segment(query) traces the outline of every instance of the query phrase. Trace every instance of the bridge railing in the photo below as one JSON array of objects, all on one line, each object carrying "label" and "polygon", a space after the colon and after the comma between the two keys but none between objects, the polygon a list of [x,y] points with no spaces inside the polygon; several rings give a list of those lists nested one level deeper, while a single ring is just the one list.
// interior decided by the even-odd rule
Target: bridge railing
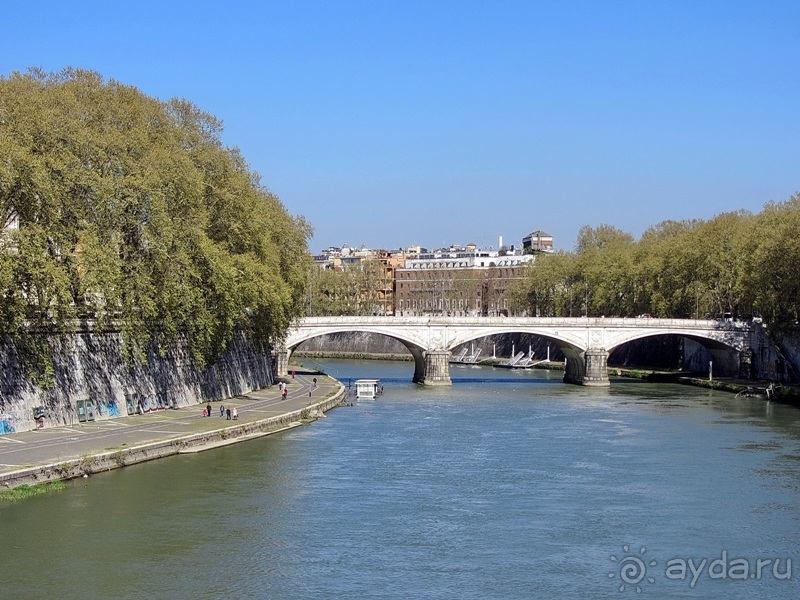
[{"label": "bridge railing", "polygon": [[531,327],[587,327],[596,328],[611,327],[659,329],[699,329],[734,330],[751,329],[753,325],[750,321],[729,321],[705,319],[676,319],[624,317],[450,317],[345,316],[341,317],[307,317],[300,320],[296,326],[329,326],[334,325],[391,326],[448,326],[493,327],[512,328],[516,326]]}]

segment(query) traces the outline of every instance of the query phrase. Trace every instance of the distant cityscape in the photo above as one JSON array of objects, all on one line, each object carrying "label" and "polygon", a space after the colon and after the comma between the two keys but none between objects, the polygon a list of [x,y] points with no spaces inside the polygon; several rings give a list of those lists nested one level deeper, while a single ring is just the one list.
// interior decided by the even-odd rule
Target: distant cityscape
[{"label": "distant cityscape", "polygon": [[554,237],[543,231],[537,230],[524,237],[521,245],[505,245],[501,236],[497,248],[479,248],[473,243],[429,250],[418,245],[396,250],[372,249],[366,247],[354,248],[345,244],[341,247],[330,247],[313,257],[317,269],[343,272],[354,269],[363,269],[368,265],[379,265],[378,276],[362,300],[371,305],[371,313],[377,315],[415,316],[432,315],[465,316],[508,316],[517,314],[513,309],[509,297],[510,285],[523,277],[522,269],[539,254],[554,252]]}]

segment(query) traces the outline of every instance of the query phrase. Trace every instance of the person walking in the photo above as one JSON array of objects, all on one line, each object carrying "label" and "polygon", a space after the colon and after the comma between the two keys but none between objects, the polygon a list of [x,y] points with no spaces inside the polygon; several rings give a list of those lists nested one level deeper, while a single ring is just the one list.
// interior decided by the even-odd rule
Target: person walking
[{"label": "person walking", "polygon": [[220,408],[220,417],[224,417],[225,415],[225,410],[224,405],[221,405]]},{"label": "person walking", "polygon": [[232,411],[233,420],[238,420],[238,412],[236,407],[234,407]]},{"label": "person walking", "polygon": [[207,414],[206,416],[210,417],[212,413],[212,408],[210,403],[208,403],[207,408]]},{"label": "person walking", "polygon": [[231,409],[229,408],[227,409],[226,410],[226,420],[231,420]]}]

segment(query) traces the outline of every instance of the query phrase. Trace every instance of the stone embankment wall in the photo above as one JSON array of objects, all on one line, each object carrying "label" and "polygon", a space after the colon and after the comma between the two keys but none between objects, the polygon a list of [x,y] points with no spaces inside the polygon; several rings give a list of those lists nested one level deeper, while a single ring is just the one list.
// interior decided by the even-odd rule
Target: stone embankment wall
[{"label": "stone embankment wall", "polygon": [[[735,365],[727,365],[723,370],[723,374],[745,379],[756,379],[795,385],[799,381],[800,367],[800,339],[782,335],[774,339],[763,326],[757,326],[750,341],[751,353],[740,353],[738,357],[739,362]],[[697,342],[688,338],[683,338],[683,370],[701,373],[708,373],[711,361],[719,360],[719,355],[715,357],[712,353]],[[716,361],[713,367],[715,375],[718,371]]]},{"label": "stone embankment wall", "polygon": [[[800,334],[793,332],[787,332],[776,336],[776,343],[771,345],[773,352],[764,362],[765,370],[769,369],[776,379],[781,376],[781,380],[788,380],[794,383],[800,383]],[[771,363],[767,361],[771,358]]]},{"label": "stone embankment wall", "polygon": [[152,348],[144,364],[127,364],[123,356],[122,339],[118,333],[84,332],[52,339],[54,374],[52,385],[46,388],[38,387],[30,381],[14,346],[5,341],[0,349],[0,434],[12,431],[26,431],[41,427],[75,424],[89,415],[97,420],[227,398],[271,385],[274,381],[273,359],[268,352],[260,352],[245,335],[237,336],[215,364],[206,368],[199,368],[192,359],[185,343],[178,343],[163,355]]}]

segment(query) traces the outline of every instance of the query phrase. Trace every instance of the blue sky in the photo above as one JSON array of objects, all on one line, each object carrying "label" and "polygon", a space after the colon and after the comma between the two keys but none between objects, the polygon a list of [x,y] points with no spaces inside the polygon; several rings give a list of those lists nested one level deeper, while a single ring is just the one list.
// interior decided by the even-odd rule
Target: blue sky
[{"label": "blue sky", "polygon": [[709,218],[732,209],[758,212],[767,201],[784,201],[800,189],[800,1],[782,1],[447,1],[269,1],[5,1],[0,22],[0,75],[34,66],[56,71],[68,66],[92,69],[158,98],[184,97],[223,120],[225,144],[238,147],[266,186],[279,196],[291,213],[305,216],[315,228],[311,251],[343,244],[390,248],[475,242],[483,246],[517,243],[537,228],[554,235],[556,247],[571,250],[581,225],[611,224],[638,237],[647,227],[668,219]]}]

